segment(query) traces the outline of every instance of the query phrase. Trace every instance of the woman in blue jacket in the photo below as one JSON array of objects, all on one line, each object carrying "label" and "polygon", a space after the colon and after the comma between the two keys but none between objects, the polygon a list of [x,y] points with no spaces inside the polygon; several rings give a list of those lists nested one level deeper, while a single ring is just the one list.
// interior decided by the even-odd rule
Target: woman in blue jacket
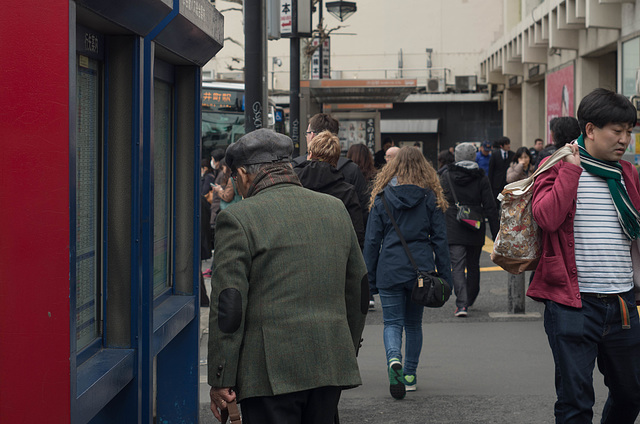
[{"label": "woman in blue jacket", "polygon": [[[451,273],[444,213],[448,206],[436,172],[419,150],[412,147],[403,147],[394,159],[379,172],[374,181],[371,198],[371,208],[365,236],[364,256],[372,291],[379,293],[383,311],[384,330],[383,334],[387,360],[391,395],[397,399],[402,399],[407,391],[416,390],[416,371],[422,346],[422,324],[423,306],[412,303],[410,299],[411,291],[417,276],[384,207],[381,197],[383,195],[419,268],[423,271],[438,270],[450,284]],[[402,364],[402,345],[403,329],[406,334],[404,370]]]}]

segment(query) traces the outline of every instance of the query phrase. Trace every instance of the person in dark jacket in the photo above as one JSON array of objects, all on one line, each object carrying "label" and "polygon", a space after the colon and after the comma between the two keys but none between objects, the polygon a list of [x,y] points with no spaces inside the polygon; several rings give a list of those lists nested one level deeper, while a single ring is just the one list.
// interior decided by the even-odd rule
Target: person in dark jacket
[{"label": "person in dark jacket", "polygon": [[[371,194],[372,182],[377,172],[373,162],[373,157],[370,149],[364,144],[358,143],[350,146],[347,153],[347,158],[353,161],[358,167],[362,173],[365,179],[367,196],[364,203],[361,202],[362,209],[367,210],[367,216],[368,214],[368,202]],[[366,220],[365,222],[365,229],[366,227]]]},{"label": "person in dark jacket", "polygon": [[446,214],[447,231],[450,260],[451,258],[453,284],[456,297],[456,304],[455,317],[467,317],[467,310],[474,302],[479,294],[480,274],[479,260],[485,240],[486,233],[484,219],[479,230],[470,228],[457,221],[457,209],[452,191],[454,190],[459,204],[468,205],[475,212],[480,213],[488,220],[493,238],[497,236],[499,228],[499,218],[488,178],[475,161],[476,150],[472,143],[462,143],[455,148],[455,163],[447,166],[442,170],[440,178],[446,198],[449,204]]},{"label": "person in dark jacket", "polygon": [[496,141],[496,143],[499,147],[493,150],[489,162],[489,171],[488,175],[492,190],[494,201],[499,208],[499,202],[497,199],[498,194],[501,193],[506,183],[506,174],[515,154],[510,149],[510,139],[506,137],[503,137]]},{"label": "person in dark jacket", "polygon": [[[447,202],[435,171],[419,150],[409,146],[401,148],[396,158],[387,164],[376,176],[371,194],[372,202],[365,238],[364,255],[371,287],[378,290],[382,306],[384,326],[383,336],[387,360],[391,396],[401,400],[407,391],[416,390],[416,372],[422,347],[422,319],[424,307],[410,301],[412,288],[416,283],[416,273],[383,204],[383,195],[413,256],[421,271],[432,271],[436,268],[450,284],[451,276],[446,226],[444,212],[447,208]],[[406,333],[404,370],[402,363],[402,332]],[[398,185],[388,184],[396,176]]]},{"label": "person in dark jacket", "polygon": [[579,137],[581,133],[580,127],[577,119],[573,117],[555,117],[550,122],[550,133],[553,144],[546,147],[540,152],[537,164],[538,164],[545,158],[552,155],[557,150],[566,144],[571,142]]},{"label": "person in dark jacket", "polygon": [[[363,175],[358,166],[349,159],[341,156],[338,160],[336,167],[344,176],[346,182],[353,185],[356,191],[360,205],[362,205],[363,220],[366,224],[369,209],[365,207],[368,201],[368,196],[367,184]],[[318,113],[310,118],[306,134],[307,150],[312,139],[318,134],[326,130],[337,136],[339,132],[339,121],[328,114]],[[292,165],[295,167],[307,161],[307,155],[302,155],[292,160]]]},{"label": "person in dark jacket", "polygon": [[215,183],[215,176],[212,168],[208,159],[202,159],[201,164],[201,196],[205,196],[212,188],[211,184]]},{"label": "person in dark jacket", "polygon": [[[212,258],[212,243],[209,223],[210,213],[210,204],[207,199],[211,199],[211,189],[206,196],[200,196],[200,205],[201,209],[200,213],[201,217],[201,260],[206,260]],[[208,307],[210,303],[206,290],[204,278],[202,270],[200,268],[200,307]],[[210,272],[207,277],[211,276]]]},{"label": "person in dark jacket", "polygon": [[381,149],[375,153],[374,158],[374,165],[376,169],[380,169],[385,166],[387,162],[385,158],[386,153],[388,149],[395,146],[394,140],[390,137],[386,137],[383,141]]},{"label": "person in dark jacket", "polygon": [[361,248],[364,242],[364,225],[361,208],[354,186],[346,182],[344,176],[338,171],[336,167],[340,151],[340,143],[338,137],[328,131],[323,131],[314,138],[308,147],[309,151],[308,160],[294,168],[303,187],[335,197],[342,201],[349,214]]}]

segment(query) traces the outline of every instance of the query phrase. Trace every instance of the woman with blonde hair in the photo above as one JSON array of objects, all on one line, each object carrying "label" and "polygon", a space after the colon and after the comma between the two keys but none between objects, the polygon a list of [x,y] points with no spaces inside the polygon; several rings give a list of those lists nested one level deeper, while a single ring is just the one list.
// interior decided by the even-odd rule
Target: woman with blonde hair
[{"label": "woman with blonde hair", "polygon": [[[422,345],[422,323],[423,307],[410,301],[411,291],[416,280],[416,274],[382,202],[384,198],[413,256],[421,271],[431,271],[437,269],[451,285],[451,273],[444,212],[448,206],[436,172],[418,149],[408,146],[400,149],[396,157],[380,170],[374,181],[371,197],[370,211],[365,238],[364,254],[371,290],[379,292],[383,313],[384,329],[383,333],[391,395],[397,399],[403,399],[407,391],[416,390],[416,372]],[[404,368],[401,353],[403,332],[406,334]],[[389,184],[393,179],[397,180],[397,185]]]}]

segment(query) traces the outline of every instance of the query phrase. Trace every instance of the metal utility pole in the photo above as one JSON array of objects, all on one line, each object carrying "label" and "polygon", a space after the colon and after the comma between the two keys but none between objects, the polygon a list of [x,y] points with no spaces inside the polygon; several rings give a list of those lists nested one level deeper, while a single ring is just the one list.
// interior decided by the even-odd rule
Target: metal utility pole
[{"label": "metal utility pole", "polygon": [[290,38],[290,109],[289,113],[290,125],[290,136],[293,142],[294,148],[294,156],[299,155],[300,149],[300,37],[307,37],[311,35],[311,0],[281,0],[280,20],[281,24],[281,36]]},{"label": "metal utility pole", "polygon": [[525,314],[525,272],[517,275],[508,273],[508,314]]},{"label": "metal utility pole", "polygon": [[290,68],[290,110],[289,114],[290,118],[290,136],[293,142],[294,148],[294,157],[298,156],[300,152],[300,38],[296,36],[290,38],[290,55],[291,59]]},{"label": "metal utility pole", "polygon": [[266,73],[266,17],[265,0],[244,0],[245,61],[245,132],[247,133],[267,126],[267,90],[265,77]]},{"label": "metal utility pole", "polygon": [[323,55],[323,43],[322,39],[323,29],[323,0],[319,0],[319,47],[319,62],[320,66],[319,79],[323,79],[324,70]]}]

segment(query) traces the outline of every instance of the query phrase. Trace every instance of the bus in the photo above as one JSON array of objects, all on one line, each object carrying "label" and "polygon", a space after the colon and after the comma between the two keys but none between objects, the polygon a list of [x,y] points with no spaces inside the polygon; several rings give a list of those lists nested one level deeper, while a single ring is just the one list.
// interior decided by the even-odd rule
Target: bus
[{"label": "bus", "polygon": [[[237,140],[245,134],[245,98],[244,94],[245,88],[244,83],[224,82],[203,82],[202,91],[202,158],[209,158],[212,151],[219,148],[225,149],[229,145]],[[273,102],[269,99],[268,110],[268,118],[267,127],[284,133],[284,127],[283,123],[284,115],[282,108],[277,108]]]},{"label": "bus", "polygon": [[244,84],[227,82],[203,82],[202,91],[202,158],[208,158],[213,150],[220,148],[224,149],[230,144],[236,141],[245,133],[244,101]]}]

